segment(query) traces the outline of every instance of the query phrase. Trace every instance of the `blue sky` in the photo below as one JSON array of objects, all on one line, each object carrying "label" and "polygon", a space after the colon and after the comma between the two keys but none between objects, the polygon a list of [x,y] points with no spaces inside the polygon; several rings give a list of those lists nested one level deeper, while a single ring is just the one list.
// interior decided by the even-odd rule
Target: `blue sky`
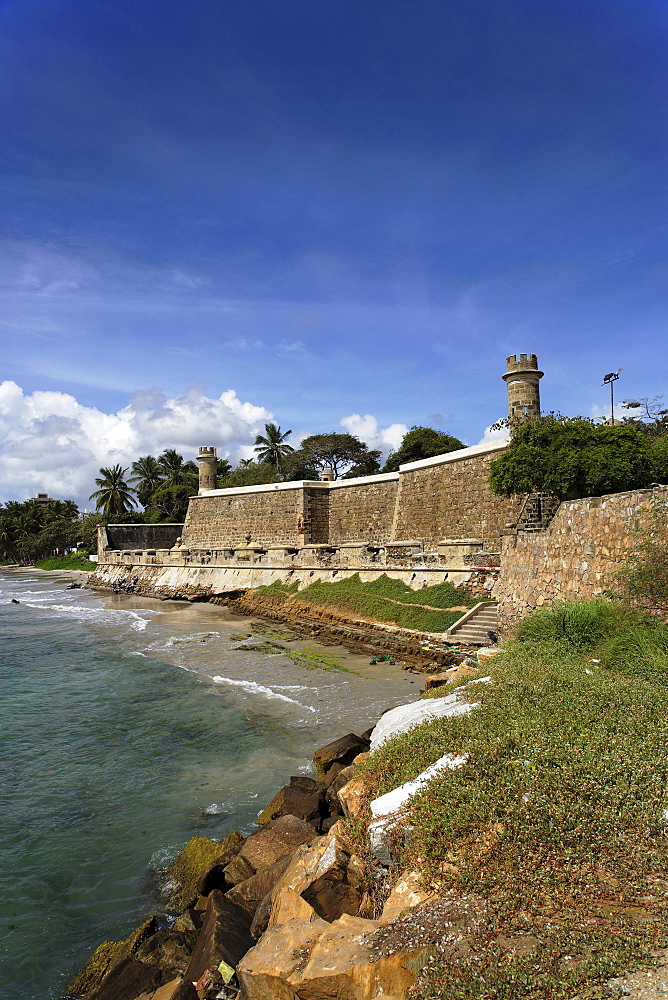
[{"label": "blue sky", "polygon": [[433,424],[473,445],[505,410],[504,359],[508,353],[535,351],[544,370],[543,408],[597,415],[606,409],[602,374],[621,367],[619,399],[659,394],[666,384],[668,7],[663,0],[112,0],[0,0],[0,71],[2,126],[0,205],[0,334],[3,346],[0,397],[0,499],[23,498],[41,488],[83,499],[99,466],[175,445],[184,453],[201,443],[216,444],[234,460],[248,452],[258,428],[270,418],[299,435],[343,428],[360,431],[386,451],[411,424]]}]

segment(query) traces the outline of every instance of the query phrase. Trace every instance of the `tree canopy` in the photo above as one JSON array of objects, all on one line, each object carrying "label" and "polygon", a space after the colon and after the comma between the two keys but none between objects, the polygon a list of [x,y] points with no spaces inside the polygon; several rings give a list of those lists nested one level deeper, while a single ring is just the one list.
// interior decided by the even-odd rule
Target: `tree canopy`
[{"label": "tree canopy", "polygon": [[414,425],[405,435],[396,451],[390,454],[383,468],[383,472],[393,472],[398,471],[400,465],[457,450],[466,447],[460,440],[450,435],[432,428]]},{"label": "tree canopy", "polygon": [[587,419],[547,415],[522,422],[515,430],[508,449],[491,465],[490,487],[494,493],[505,496],[535,492],[552,493],[560,499],[573,499],[647,487],[653,481],[654,467],[650,438],[632,422],[614,426],[597,424]]},{"label": "tree canopy", "polygon": [[19,502],[10,500],[4,506],[0,505],[0,555],[6,560],[21,562],[53,554],[54,550],[63,549],[74,545],[81,540],[81,523],[78,518],[78,509],[75,503],[71,501],[50,500],[47,504],[37,504],[32,501]]},{"label": "tree canopy", "polygon": [[380,451],[370,449],[356,436],[346,433],[331,432],[331,433],[313,435],[304,439],[300,448],[292,453],[286,465],[286,479],[316,479],[325,467],[331,468],[336,479],[344,476],[376,474],[380,469]]}]

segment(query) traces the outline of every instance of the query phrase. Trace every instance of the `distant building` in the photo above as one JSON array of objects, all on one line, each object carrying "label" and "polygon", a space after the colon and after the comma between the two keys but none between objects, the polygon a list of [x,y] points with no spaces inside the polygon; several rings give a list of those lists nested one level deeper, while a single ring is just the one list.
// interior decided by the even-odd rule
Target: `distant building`
[{"label": "distant building", "polygon": [[51,503],[54,502],[54,498],[49,497],[47,493],[42,493],[38,492],[34,498],[28,498],[26,502],[36,504],[40,506],[46,506]]}]

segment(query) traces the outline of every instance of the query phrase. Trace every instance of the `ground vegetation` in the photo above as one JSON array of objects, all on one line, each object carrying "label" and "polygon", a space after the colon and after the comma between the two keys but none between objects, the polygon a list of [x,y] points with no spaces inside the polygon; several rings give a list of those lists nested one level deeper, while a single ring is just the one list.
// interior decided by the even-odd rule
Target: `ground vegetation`
[{"label": "ground vegetation", "polygon": [[516,636],[492,662],[492,683],[471,685],[464,696],[480,704],[470,715],[434,721],[396,738],[374,753],[362,768],[372,795],[383,793],[416,776],[446,752],[467,756],[464,767],[435,778],[412,800],[409,818],[411,833],[398,862],[401,869],[421,868],[425,883],[442,895],[478,901],[487,914],[483,925],[451,956],[435,956],[411,992],[411,1000],[477,1000],[481,997],[556,1000],[612,997],[607,980],[623,971],[651,964],[658,949],[668,947],[668,792],[668,647],[666,626],[636,610],[601,600],[558,606],[525,619]]}]

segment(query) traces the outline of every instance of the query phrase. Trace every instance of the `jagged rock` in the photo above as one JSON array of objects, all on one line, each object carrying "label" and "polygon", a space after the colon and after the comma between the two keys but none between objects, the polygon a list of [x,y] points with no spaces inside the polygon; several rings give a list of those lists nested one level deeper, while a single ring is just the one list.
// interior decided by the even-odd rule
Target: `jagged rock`
[{"label": "jagged rock", "polygon": [[348,855],[337,842],[336,838],[332,837],[320,859],[312,881],[301,892],[302,897],[318,915],[330,923],[345,913],[352,915],[357,914],[362,896],[361,886],[364,875],[364,864],[358,857]]},{"label": "jagged rock", "polygon": [[190,840],[169,866],[167,872],[168,879],[175,884],[166,903],[166,908],[172,912],[179,912],[192,904],[199,894],[198,883],[203,872],[213,864],[216,858],[235,848],[243,842],[242,836],[234,831],[220,841],[194,836]]},{"label": "jagged rock", "polygon": [[[231,888],[236,883],[228,878],[226,871],[227,865],[232,865],[238,854],[238,850],[231,850],[214,859],[212,863],[200,874],[196,887],[199,895],[207,896],[213,888],[224,892]],[[235,870],[233,865],[231,871]]]},{"label": "jagged rock", "polygon": [[318,781],[324,781],[327,773],[333,764],[337,763],[345,766],[350,764],[358,754],[369,750],[369,741],[361,738],[352,732],[326,745],[315,752],[313,759],[316,766],[316,776]]},{"label": "jagged rock", "polygon": [[[223,879],[223,884],[230,886],[234,886],[250,878],[255,874],[256,870],[249,860],[241,855],[237,855],[223,869],[221,874]],[[219,891],[228,891],[222,889]]]},{"label": "jagged rock", "polygon": [[[356,770],[355,765],[349,765],[344,768],[342,767],[338,768],[335,776],[328,786],[325,795],[326,801],[330,814],[343,816],[343,808],[338,795],[339,791],[348,783],[354,775]],[[331,770],[334,771],[337,765]]]},{"label": "jagged rock", "polygon": [[199,933],[195,930],[186,932],[173,930],[160,930],[143,942],[136,951],[135,957],[146,964],[155,965],[172,976],[184,974],[197,939]]},{"label": "jagged rock", "polygon": [[338,790],[338,798],[346,818],[350,819],[361,818],[369,814],[369,800],[370,790],[363,776],[361,777],[354,777]]},{"label": "jagged rock", "polygon": [[273,924],[284,924],[293,919],[297,919],[307,922],[313,921],[318,916],[312,906],[304,900],[302,896],[294,890],[284,885],[271,897],[270,909],[267,915],[267,923],[264,928],[265,931],[270,919]]},{"label": "jagged rock", "polygon": [[[272,891],[257,907],[251,929],[252,936],[258,938],[267,927],[279,922],[284,922],[299,912],[307,920],[309,910],[328,921],[336,920],[343,912],[357,913],[362,895],[361,885],[364,875],[364,863],[351,852],[349,844],[333,833],[309,845],[304,845],[294,852],[284,873],[277,881]],[[295,900],[294,896],[301,898],[308,907],[308,911]]]},{"label": "jagged rock", "polygon": [[308,924],[296,919],[272,926],[239,964],[237,972],[247,1000],[346,1000],[377,1000],[381,997],[404,998],[420,970],[439,949],[448,960],[464,959],[470,951],[469,939],[479,928],[485,917],[485,907],[481,900],[463,899],[434,902],[416,907],[389,924],[381,926],[379,922],[345,914],[330,925],[316,916]]},{"label": "jagged rock", "polygon": [[292,776],[290,780],[290,784],[283,787],[274,797],[269,804],[258,817],[256,822],[261,825],[285,815],[292,815],[312,825],[319,832],[320,826],[324,812],[324,785],[308,777],[300,776]]},{"label": "jagged rock", "polygon": [[237,967],[237,977],[248,1000],[294,1000],[295,996],[290,977],[309,954],[315,943],[329,925],[317,917],[307,923],[298,918],[276,926],[264,933],[259,943],[246,954]]},{"label": "jagged rock", "polygon": [[259,831],[250,835],[246,840],[240,852],[239,857],[244,859],[252,865],[255,871],[262,871],[284,856],[291,853],[299,846],[314,839],[315,834],[312,826],[292,815],[287,815],[269,822]]},{"label": "jagged rock", "polygon": [[379,921],[380,925],[390,924],[405,912],[428,901],[434,901],[436,897],[433,892],[423,888],[420,884],[418,872],[409,872],[401,876],[392,889],[384,905]]},{"label": "jagged rock", "polygon": [[233,903],[217,890],[213,890],[209,896],[201,930],[184,975],[187,980],[195,983],[206,970],[224,961],[234,968],[243,956],[255,943],[250,935],[250,916],[243,908]]},{"label": "jagged rock", "polygon": [[86,1000],[135,1000],[143,993],[151,993],[170,979],[163,971],[156,966],[143,963],[132,957],[126,957],[114,966],[95,989],[86,996]]},{"label": "jagged rock", "polygon": [[151,1000],[198,1000],[198,996],[192,983],[180,977],[179,977],[159,988],[152,996]]},{"label": "jagged rock", "polygon": [[240,883],[226,893],[226,897],[236,904],[243,907],[252,917],[260,903],[271,891],[276,883],[284,873],[290,862],[290,855],[286,855],[269,867]]},{"label": "jagged rock", "polygon": [[193,908],[188,908],[176,919],[172,927],[173,931],[192,932],[198,934],[202,924],[202,914]]},{"label": "jagged rock", "polygon": [[98,986],[111,969],[123,959],[133,954],[139,946],[143,940],[155,933],[157,929],[156,918],[152,917],[135,930],[128,938],[121,942],[104,942],[94,951],[90,958],[67,986],[66,993],[75,996],[85,996]]}]

